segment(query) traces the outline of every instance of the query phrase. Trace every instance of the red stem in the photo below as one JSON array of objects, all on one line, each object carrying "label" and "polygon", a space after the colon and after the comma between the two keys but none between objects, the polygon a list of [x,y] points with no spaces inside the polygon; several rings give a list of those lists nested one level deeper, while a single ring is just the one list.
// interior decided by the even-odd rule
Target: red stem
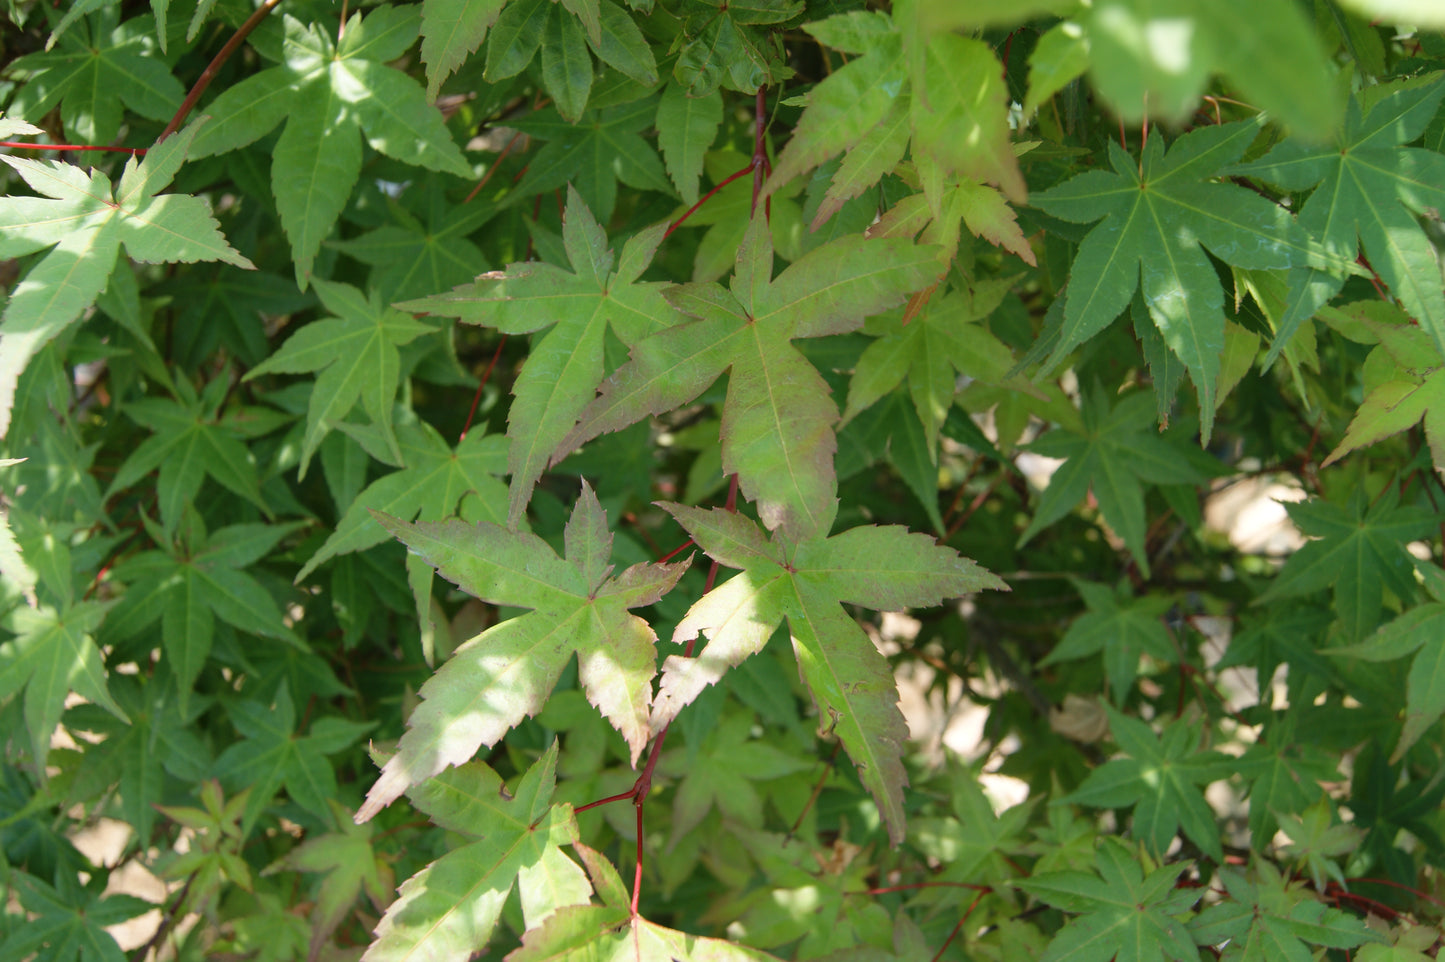
[{"label": "red stem", "polygon": [[488,169],[478,183],[462,202],[464,204],[471,202],[489,181],[499,168],[501,162],[523,134],[518,131],[508,142],[499,153],[496,159]]},{"label": "red stem", "polygon": [[750,162],[747,166],[730,175],[701,198],[669,226],[663,237],[664,240],[672,234],[684,222],[719,191],[737,179],[753,171],[754,165]]},{"label": "red stem", "polygon": [[931,962],[937,962],[957,935],[968,918],[984,896],[993,890],[985,887],[985,890],[979,891],[967,909],[959,919],[948,937],[933,958]]},{"label": "red stem", "polygon": [[145,154],[148,148],[135,148],[111,146],[80,145],[68,144],[40,144],[4,141],[0,141],[0,148],[45,151],[93,151],[122,152],[137,155]]},{"label": "red stem", "polygon": [[464,440],[471,426],[483,392],[507,340],[507,336],[504,333],[488,365],[483,374],[478,386],[465,423],[459,437],[459,443]]},{"label": "red stem", "polygon": [[246,38],[278,4],[281,0],[264,0],[261,6],[247,19],[205,69],[182,103],[177,112],[157,139],[157,143],[162,142],[179,128],[223,65]]}]

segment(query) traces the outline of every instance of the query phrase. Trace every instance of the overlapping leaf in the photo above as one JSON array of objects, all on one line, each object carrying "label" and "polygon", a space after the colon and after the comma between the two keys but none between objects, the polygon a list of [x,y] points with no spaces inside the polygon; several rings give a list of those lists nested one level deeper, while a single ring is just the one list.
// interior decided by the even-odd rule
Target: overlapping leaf
[{"label": "overlapping leaf", "polygon": [[83,600],[61,608],[20,606],[10,612],[5,624],[16,636],[0,645],[0,702],[24,689],[24,716],[34,763],[43,771],[53,734],[63,712],[66,698],[72,691],[128,721],[126,714],[110,695],[102,656],[92,636],[104,617],[110,604]]},{"label": "overlapping leaf", "polygon": [[329,802],[338,792],[333,765],[325,758],[347,748],[376,724],[349,721],[337,715],[327,715],[310,724],[309,735],[297,736],[295,707],[287,686],[283,684],[270,704],[252,700],[237,700],[228,706],[230,718],[243,739],[232,743],[216,761],[215,774],[228,785],[241,786],[249,793],[242,822],[243,833],[248,834],[280,788],[284,786],[291,800],[328,825],[333,817]]},{"label": "overlapping leaf", "polygon": [[776,28],[803,13],[804,5],[796,0],[686,0],[681,8],[682,20],[679,53],[673,69],[675,78],[684,85],[691,96],[702,96],[714,91],[720,86],[750,94],[761,86],[790,75]]},{"label": "overlapping leaf", "polygon": [[1055,429],[1029,448],[1036,453],[1066,460],[1051,477],[1039,499],[1038,507],[1020,539],[1021,545],[1064,516],[1091,491],[1107,524],[1119,535],[1146,577],[1150,569],[1145,547],[1146,531],[1142,482],[1157,484],[1197,484],[1208,478],[1207,461],[1161,438],[1152,427],[1152,399],[1145,392],[1135,392],[1111,407],[1108,400],[1089,391],[1081,411],[1083,429],[1077,433]]},{"label": "overlapping leaf", "polygon": [[[1022,202],[1027,192],[1009,141],[1006,92],[999,63],[985,43],[945,31],[930,32],[926,38],[917,28],[918,4],[908,3],[889,14],[856,11],[808,25],[806,29],[828,47],[859,55],[831,73],[809,93],[808,107],[778,160],[767,189],[771,191],[838,154],[845,155],[814,221],[814,227],[897,165],[911,140],[914,153],[940,172],[999,187],[1014,202]],[[944,204],[940,180],[924,185],[934,214],[941,217]]]},{"label": "overlapping leaf", "polygon": [[422,702],[411,715],[407,731],[356,816],[365,822],[411,786],[472,757],[479,747],[492,745],[525,717],[539,712],[575,650],[578,656],[579,680],[589,699],[625,738],[635,761],[647,741],[652,679],[656,672],[655,635],[647,623],[627,610],[653,604],[674,585],[688,564],[637,564],[611,577],[612,538],[598,500],[585,485],[566,528],[566,561],[534,535],[483,521],[473,526],[459,521],[413,524],[378,514],[377,519],[443,576],[488,603],[532,609],[528,614],[501,622],[460,648],[421,689]]},{"label": "overlapping leaf", "polygon": [[334,316],[304,325],[265,361],[247,373],[247,380],[268,373],[298,374],[320,371],[310,395],[298,476],[304,478],[309,462],[323,438],[360,401],[396,461],[402,459],[391,420],[400,373],[399,346],[436,330],[392,308],[384,306],[375,289],[366,295],[351,286],[316,279],[313,283],[323,304]]},{"label": "overlapping leaf", "polygon": [[481,761],[468,763],[411,789],[408,796],[437,824],[475,839],[445,854],[404,883],[376,931],[376,939],[363,957],[364,962],[465,962],[486,947],[512,889],[518,888],[528,929],[534,929],[561,907],[586,903],[592,889],[581,869],[562,852],[560,846],[578,841],[577,827],[569,804],[552,805],[558,749],[555,742],[522,777],[509,794],[498,775]]},{"label": "overlapping leaf", "polygon": [[420,26],[417,6],[375,8],[364,18],[356,12],[346,24],[339,43],[319,25],[309,25],[285,15],[284,63],[257,73],[232,86],[205,109],[213,119],[193,148],[197,157],[238,149],[265,135],[284,120],[285,126],[273,152],[272,185],[283,227],[291,244],[298,285],[306,289],[320,245],[331,231],[361,173],[361,136],[376,150],[403,162],[465,177],[471,172],[435,108],[428,104],[422,86],[389,64],[414,44]]},{"label": "overlapping leaf", "polygon": [[160,643],[180,692],[180,712],[185,713],[191,688],[210,654],[217,618],[245,632],[287,641],[295,641],[273,597],[244,569],[267,555],[296,525],[236,524],[217,530],[193,545],[174,545],[162,539],[163,551],[145,552],[130,559],[115,572],[117,578],[129,580],[131,569],[141,574],[130,584],[106,623],[106,636],[117,641],[129,640],[161,621]]},{"label": "overlapping leaf", "polygon": [[509,413],[509,466],[512,476],[508,523],[515,526],[522,518],[534,486],[549,462],[559,449],[604,376],[604,341],[609,328],[624,344],[633,345],[681,320],[681,315],[662,297],[662,284],[637,281],[652,259],[663,233],[661,224],[629,239],[616,261],[602,229],[576,191],[570,191],[563,238],[573,273],[542,262],[513,263],[506,272],[495,272],[448,293],[401,304],[407,310],[456,317],[510,334],[546,331],[534,345],[514,387],[514,400]]},{"label": "overlapping leaf", "polygon": [[564,120],[555,109],[547,108],[516,121],[516,127],[546,143],[530,160],[524,177],[515,189],[518,198],[569,187],[574,188],[595,217],[607,223],[615,208],[619,181],[629,187],[671,194],[673,189],[655,149],[642,135],[654,123],[658,103],[652,96],[591,111],[575,125]]},{"label": "overlapping leaf", "polygon": [[1398,494],[1392,485],[1373,504],[1359,487],[1347,507],[1318,499],[1286,505],[1286,511],[1304,535],[1314,539],[1296,551],[1256,603],[1263,604],[1275,599],[1295,597],[1332,588],[1338,622],[1348,639],[1361,640],[1377,627],[1384,608],[1384,592],[1387,588],[1397,599],[1411,599],[1416,591],[1410,555],[1404,544],[1429,535],[1437,523],[1435,515],[1419,508],[1398,505]]},{"label": "overlapping leaf", "polygon": [[1230,776],[1234,760],[1218,752],[1201,750],[1199,728],[1179,721],[1167,727],[1161,738],[1147,724],[1108,707],[1111,733],[1126,756],[1114,759],[1095,769],[1077,790],[1058,802],[1105,808],[1133,807],[1133,832],[1156,856],[1163,857],[1180,828],[1187,837],[1218,862],[1223,858],[1217,819],[1204,798],[1201,786]]},{"label": "overlapping leaf", "polygon": [[18,377],[37,352],[80,317],[106,287],[122,246],[134,260],[151,263],[221,260],[248,269],[254,266],[226,243],[205,199],[180,195],[156,195],[175,178],[198,127],[194,125],[153,148],[144,161],[129,160],[117,188],[103,172],[84,173],[79,168],[57,162],[0,156],[40,196],[0,198],[0,257],[17,257],[51,248],[13,289],[0,322],[0,437],[8,430]]},{"label": "overlapping leaf", "polygon": [[1225,327],[1222,286],[1205,250],[1227,263],[1250,269],[1280,269],[1305,266],[1343,270],[1352,258],[1342,251],[1323,251],[1285,209],[1242,187],[1208,180],[1241,156],[1259,132],[1256,121],[1200,128],[1179,138],[1166,152],[1158,135],[1150,139],[1137,163],[1111,140],[1108,145],[1113,172],[1089,171],[1034,197],[1032,203],[1051,214],[1080,224],[1103,219],[1082,241],[1073,263],[1062,330],[1045,366],[1053,367],[1072,349],[1100,332],[1124,310],[1139,289],[1164,343],[1185,364],[1198,394],[1204,440],[1211,436]]},{"label": "overlapping leaf", "polygon": [[1081,962],[1150,962],[1195,962],[1200,955],[1181,917],[1204,893],[1200,888],[1176,887],[1175,882],[1189,863],[1179,862],[1158,867],[1145,875],[1136,855],[1113,837],[1106,838],[1095,855],[1096,875],[1079,871],[1044,873],[1013,883],[1049,905],[1077,915],[1052,940],[1040,962],[1069,959]]},{"label": "overlapping leaf", "polygon": [[760,514],[768,528],[787,527],[795,540],[827,534],[837,511],[834,465],[836,407],[821,376],[791,343],[793,338],[826,336],[856,329],[867,315],[884,310],[935,279],[938,268],[933,249],[905,242],[848,237],[813,250],[772,279],[773,246],[765,218],[755,217],[741,246],[730,291],[713,284],[685,285],[668,291],[669,301],[699,320],[662,331],[634,345],[631,360],[606,381],[599,397],[582,412],[580,422],[557,449],[560,456],[595,436],[689,403],[725,371],[731,372],[722,418],[722,462],[725,472],[738,474],[742,491],[759,505]]},{"label": "overlapping leaf", "polygon": [[101,962],[125,962],[126,956],[108,929],[153,909],[153,904],[133,895],[115,894],[105,897],[92,894],[76,905],[69,891],[61,891],[24,871],[7,872],[16,901],[29,915],[25,923],[0,942],[0,952],[9,958],[32,959],[36,962],[69,962],[74,959]]},{"label": "overlapping leaf", "polygon": [[[1445,94],[1445,79],[1433,76],[1395,87],[1365,110],[1356,98],[1348,106],[1343,132],[1333,144],[1321,144],[1290,138],[1259,159],[1232,167],[1229,172],[1258,177],[1291,190],[1315,189],[1300,210],[1300,224],[1322,242],[1332,256],[1352,260],[1361,246],[1373,269],[1445,355],[1445,291],[1434,247],[1415,217],[1445,209],[1445,156],[1430,150],[1401,146],[1421,136]],[[1291,300],[1316,308],[1340,286],[1299,264],[1291,277]],[[1277,335],[1276,350],[1314,310],[1297,307],[1286,316]],[[1324,291],[1309,292],[1311,285],[1323,285]]]},{"label": "overlapping leaf", "polygon": [[677,626],[673,641],[683,644],[705,634],[709,644],[696,658],[669,657],[664,664],[661,686],[652,717],[652,728],[659,731],[708,686],[760,649],[786,616],[800,669],[816,703],[822,725],[840,738],[877,805],[895,843],[904,837],[902,791],[906,781],[900,758],[907,729],[897,705],[898,695],[888,664],[840,602],[888,610],[935,605],[948,598],[988,588],[1005,589],[1003,581],[925,535],[908,533],[901,527],[858,527],[833,536],[794,540],[784,528],[767,537],[753,522],[730,512],[664,505],[710,557],[742,572],[700,599]]},{"label": "overlapping leaf", "polygon": [[172,117],[186,93],[156,50],[156,24],[144,14],[118,23],[114,9],[88,21],[82,29],[64,34],[53,48],[13,59],[6,71],[27,79],[8,106],[16,114],[38,120],[58,106],[66,132],[75,142],[100,145],[115,142],[126,108],[148,119],[163,122]]},{"label": "overlapping leaf", "polygon": [[437,521],[456,515],[461,504],[465,516],[499,522],[504,518],[505,490],[495,476],[503,473],[502,437],[473,431],[452,449],[429,423],[414,421],[399,425],[396,438],[406,467],[373,481],[350,503],[336,528],[295,577],[298,584],[326,560],[337,555],[364,550],[386,540],[388,531],[371,518],[372,509],[406,519]]},{"label": "overlapping leaf", "polygon": [[1306,944],[1346,950],[1380,939],[1362,920],[1338,908],[1332,908],[1298,891],[1304,883],[1288,881],[1271,862],[1257,858],[1252,864],[1252,879],[1228,865],[1219,873],[1230,899],[1209,906],[1188,924],[1199,945],[1229,945],[1225,958],[1249,962],[1286,959],[1307,959],[1315,957]]},{"label": "overlapping leaf", "polygon": [[1176,603],[1167,595],[1146,595],[1141,598],[1133,598],[1104,586],[1074,579],[1073,584],[1085,601],[1088,611],[1075,620],[1058,643],[1038,665],[1042,667],[1099,653],[1103,654],[1105,669],[1115,704],[1122,704],[1131,691],[1138,673],[1140,658],[1146,654],[1162,664],[1178,661],[1177,646],[1163,623],[1163,614]]}]

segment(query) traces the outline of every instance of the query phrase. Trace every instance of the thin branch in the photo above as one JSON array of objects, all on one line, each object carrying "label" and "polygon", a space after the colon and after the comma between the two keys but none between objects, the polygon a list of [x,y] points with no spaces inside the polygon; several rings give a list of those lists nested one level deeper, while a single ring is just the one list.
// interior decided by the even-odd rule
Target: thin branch
[{"label": "thin branch", "polygon": [[182,103],[175,115],[156,140],[158,144],[178,130],[222,66],[251,33],[280,2],[280,0],[264,0],[260,7],[247,19],[205,69]]}]

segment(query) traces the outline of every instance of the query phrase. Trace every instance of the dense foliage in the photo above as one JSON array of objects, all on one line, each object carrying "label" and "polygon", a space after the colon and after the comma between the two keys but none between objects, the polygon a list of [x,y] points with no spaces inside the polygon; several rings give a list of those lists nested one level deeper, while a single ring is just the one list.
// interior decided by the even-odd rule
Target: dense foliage
[{"label": "dense foliage", "polygon": [[[1445,861],[1445,284],[1445,16],[1436,0],[201,0],[11,0],[0,47],[0,275],[9,290],[0,327],[0,881],[0,959],[467,959],[483,951],[515,962],[1044,959],[1422,959],[1435,956]],[[1290,502],[1273,538],[1231,527],[1225,503],[1240,491]],[[75,843],[98,823],[125,826],[125,843],[101,865]],[[984,713],[976,738],[949,722]],[[147,871],[165,894],[136,896]]]}]

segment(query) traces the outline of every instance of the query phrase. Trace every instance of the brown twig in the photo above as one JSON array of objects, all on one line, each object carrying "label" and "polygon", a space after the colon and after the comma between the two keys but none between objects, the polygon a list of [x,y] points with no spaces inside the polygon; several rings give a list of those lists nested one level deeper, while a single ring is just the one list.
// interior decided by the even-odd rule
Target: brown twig
[{"label": "brown twig", "polygon": [[251,33],[278,4],[281,0],[264,0],[211,61],[188,93],[175,115],[167,125],[157,139],[158,144],[178,130],[222,66]]}]

